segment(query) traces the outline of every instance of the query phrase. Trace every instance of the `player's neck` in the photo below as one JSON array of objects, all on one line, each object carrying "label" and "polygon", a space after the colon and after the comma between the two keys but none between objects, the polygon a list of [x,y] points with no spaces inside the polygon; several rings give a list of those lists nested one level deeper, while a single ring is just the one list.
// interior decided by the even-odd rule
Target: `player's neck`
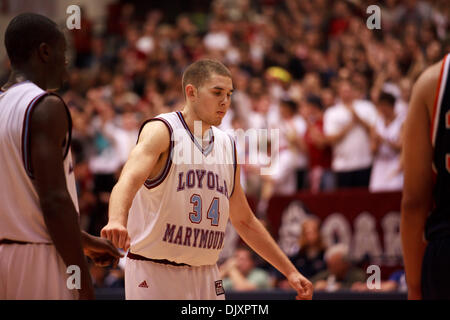
[{"label": "player's neck", "polygon": [[201,138],[200,136],[196,137],[201,139],[205,137],[205,132],[209,132],[208,131],[211,127],[211,125],[209,125],[203,121],[192,111],[187,107],[185,107],[181,112],[186,123],[192,133],[196,136],[197,136],[199,132],[199,128],[195,126],[197,125],[198,127],[198,122],[202,123],[201,124]]},{"label": "player's neck", "polygon": [[2,90],[6,90],[13,85],[21,82],[28,81],[32,82],[44,90],[46,90],[46,82],[43,78],[36,75],[35,73],[31,72],[25,68],[21,68],[19,69],[13,69],[9,77],[7,82],[2,86]]}]

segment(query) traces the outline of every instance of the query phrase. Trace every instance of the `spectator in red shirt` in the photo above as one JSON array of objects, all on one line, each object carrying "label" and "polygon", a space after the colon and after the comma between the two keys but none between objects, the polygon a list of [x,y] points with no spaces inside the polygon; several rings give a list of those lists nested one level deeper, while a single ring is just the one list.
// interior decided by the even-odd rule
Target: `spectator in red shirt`
[{"label": "spectator in red shirt", "polygon": [[331,168],[332,151],[323,132],[323,120],[324,108],[321,100],[318,96],[310,95],[306,99],[303,108],[304,113],[307,124],[307,130],[305,134],[305,143],[306,143],[309,155],[309,177],[308,177],[310,189],[313,193],[317,193],[319,191],[325,191],[334,189],[335,185],[334,178]]},{"label": "spectator in red shirt", "polygon": [[329,35],[332,37],[338,36],[345,32],[348,29],[351,16],[351,11],[346,1],[335,1],[333,9],[333,15],[329,27]]}]

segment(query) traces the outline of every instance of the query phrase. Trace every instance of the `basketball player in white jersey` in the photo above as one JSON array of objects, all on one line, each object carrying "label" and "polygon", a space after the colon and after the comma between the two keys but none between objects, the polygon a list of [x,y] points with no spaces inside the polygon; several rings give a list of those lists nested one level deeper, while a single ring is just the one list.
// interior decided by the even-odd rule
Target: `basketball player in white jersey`
[{"label": "basketball player in white jersey", "polygon": [[[111,244],[103,239],[80,232],[76,190],[70,149],[71,119],[69,111],[61,98],[45,90],[59,88],[66,74],[65,45],[64,36],[55,23],[44,16],[33,14],[21,14],[11,21],[5,33],[5,46],[13,69],[8,82],[0,88],[0,173],[2,180],[0,187],[0,299],[89,299],[94,297],[92,283],[83,251],[100,265],[115,263],[120,254]],[[71,291],[67,284],[69,266],[79,266],[81,287]]]},{"label": "basketball player in white jersey", "polygon": [[[232,138],[216,127],[220,124],[230,105],[233,88],[230,71],[221,63],[213,60],[199,60],[188,67],[184,72],[182,82],[186,103],[183,111],[162,114],[143,124],[137,144],[124,167],[118,182],[113,189],[110,200],[108,224],[102,229],[101,235],[112,241],[115,246],[129,251],[125,269],[125,293],[127,299],[224,299],[224,291],[216,263],[224,242],[225,229],[229,218],[240,236],[259,254],[285,275],[297,293],[297,299],[312,299],[312,284],[298,272],[267,231],[251,211],[240,183],[240,169],[237,165],[234,142]],[[182,157],[199,160],[188,163],[181,161]],[[201,122],[201,132],[195,128]]]}]

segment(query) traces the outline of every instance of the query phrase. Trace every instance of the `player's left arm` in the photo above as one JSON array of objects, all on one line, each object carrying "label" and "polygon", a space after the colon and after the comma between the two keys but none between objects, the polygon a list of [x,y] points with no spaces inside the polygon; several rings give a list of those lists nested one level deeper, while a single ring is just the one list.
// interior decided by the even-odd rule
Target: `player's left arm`
[{"label": "player's left arm", "polygon": [[230,219],[233,225],[240,236],[252,249],[281,272],[288,280],[290,284],[298,293],[297,298],[303,300],[312,299],[313,289],[312,283],[299,272],[280,248],[270,234],[262,224],[255,216],[250,208],[243,190],[240,183],[240,165],[237,166],[234,191],[230,199]]}]

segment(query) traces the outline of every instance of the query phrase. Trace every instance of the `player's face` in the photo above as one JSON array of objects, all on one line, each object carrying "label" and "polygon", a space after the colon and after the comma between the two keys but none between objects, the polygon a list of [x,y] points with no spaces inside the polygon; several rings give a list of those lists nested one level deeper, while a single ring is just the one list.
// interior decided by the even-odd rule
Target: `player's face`
[{"label": "player's face", "polygon": [[215,74],[212,74],[208,80],[198,89],[198,93],[195,105],[197,116],[205,123],[216,126],[220,125],[222,120],[230,106],[231,102],[231,95],[233,91],[233,86],[231,78]]},{"label": "player's face", "polygon": [[50,66],[51,70],[49,70],[50,79],[49,80],[48,89],[59,89],[62,85],[64,81],[68,79],[68,74],[66,66],[67,66],[66,51],[66,42],[64,38],[65,37],[61,37],[57,43],[52,47],[52,54]]}]

